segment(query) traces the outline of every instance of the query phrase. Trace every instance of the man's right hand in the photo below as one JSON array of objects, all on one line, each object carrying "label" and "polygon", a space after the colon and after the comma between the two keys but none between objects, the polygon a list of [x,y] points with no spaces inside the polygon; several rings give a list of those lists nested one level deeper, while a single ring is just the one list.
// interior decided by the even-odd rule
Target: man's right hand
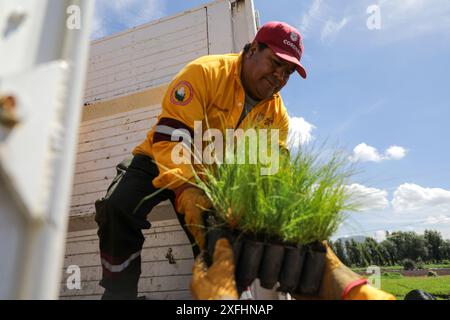
[{"label": "man's right hand", "polygon": [[203,212],[212,207],[212,203],[202,190],[193,186],[184,187],[179,191],[175,190],[176,196],[175,204],[177,212],[185,215],[186,226],[194,237],[197,244],[202,251],[205,246],[205,234],[203,216]]}]

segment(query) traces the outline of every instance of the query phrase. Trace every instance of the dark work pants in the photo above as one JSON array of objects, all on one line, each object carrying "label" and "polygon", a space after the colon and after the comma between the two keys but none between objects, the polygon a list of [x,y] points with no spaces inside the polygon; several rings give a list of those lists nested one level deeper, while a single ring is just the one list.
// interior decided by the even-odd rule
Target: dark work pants
[{"label": "dark work pants", "polygon": [[[141,272],[141,257],[140,253],[145,239],[142,233],[142,229],[148,229],[152,226],[147,220],[147,216],[157,204],[168,199],[174,204],[175,196],[173,191],[166,189],[142,203],[137,210],[135,210],[142,199],[158,190],[152,184],[152,180],[158,176],[158,169],[151,158],[143,155],[136,155],[131,159],[125,160],[117,166],[117,175],[109,187],[106,196],[96,202],[96,214],[95,219],[99,227],[98,231],[102,269],[102,277],[100,284],[105,290],[102,299],[137,299],[138,282]],[[177,216],[191,243],[196,243],[185,227],[184,217],[177,212]],[[199,252],[198,247],[193,244],[193,252],[195,257]]]}]

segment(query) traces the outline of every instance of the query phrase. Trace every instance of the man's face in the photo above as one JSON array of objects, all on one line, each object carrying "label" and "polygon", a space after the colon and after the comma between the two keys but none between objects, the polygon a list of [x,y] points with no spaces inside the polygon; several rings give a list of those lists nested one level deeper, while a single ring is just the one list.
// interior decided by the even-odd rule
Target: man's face
[{"label": "man's face", "polygon": [[275,93],[279,92],[286,84],[290,76],[296,69],[295,64],[286,61],[280,58],[269,48],[267,48],[260,50],[257,43],[253,41],[251,48],[244,56],[244,60],[241,78],[245,90],[253,99],[261,100],[269,98]]}]

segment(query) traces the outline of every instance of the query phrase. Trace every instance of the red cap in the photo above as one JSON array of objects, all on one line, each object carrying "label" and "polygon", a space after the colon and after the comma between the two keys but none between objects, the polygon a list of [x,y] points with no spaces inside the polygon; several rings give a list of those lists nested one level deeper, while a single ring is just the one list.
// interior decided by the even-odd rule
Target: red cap
[{"label": "red cap", "polygon": [[255,37],[255,40],[266,45],[273,50],[276,55],[284,60],[293,63],[298,66],[296,69],[303,79],[307,77],[306,71],[300,62],[304,49],[302,41],[302,37],[297,29],[284,22],[273,21],[265,24],[259,29]]}]

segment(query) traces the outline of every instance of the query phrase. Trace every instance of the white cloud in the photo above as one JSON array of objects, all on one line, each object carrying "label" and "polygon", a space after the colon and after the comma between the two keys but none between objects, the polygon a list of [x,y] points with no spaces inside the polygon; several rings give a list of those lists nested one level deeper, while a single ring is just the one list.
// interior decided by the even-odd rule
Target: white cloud
[{"label": "white cloud", "polygon": [[416,184],[406,183],[399,186],[394,193],[392,204],[394,211],[397,212],[422,211],[427,213],[434,212],[434,216],[450,212],[450,191],[439,188],[425,188]]},{"label": "white cloud", "polygon": [[164,15],[164,1],[160,0],[117,0],[113,1],[107,0],[95,0],[95,10],[92,34],[92,38],[96,39],[110,34],[134,27],[141,24],[146,23],[161,17]]},{"label": "white cloud", "polygon": [[381,161],[381,156],[375,148],[368,145],[364,143],[361,143],[354,148],[352,156],[350,157],[352,161],[356,162],[357,161],[365,162],[370,161],[377,162]]},{"label": "white cloud", "polygon": [[310,6],[300,19],[300,23],[298,27],[304,38],[308,38],[313,31],[314,30],[321,30],[320,38],[323,42],[328,41],[332,41],[341,30],[346,26],[350,18],[345,17],[337,21],[330,17],[330,16],[334,11],[327,2],[326,4],[323,0],[313,0]]},{"label": "white cloud", "polygon": [[289,122],[289,127],[288,144],[294,147],[298,146],[302,144],[306,144],[310,142],[314,138],[312,132],[316,127],[312,124],[308,122],[302,117],[290,117]]},{"label": "white cloud", "polygon": [[447,216],[443,214],[441,214],[437,216],[430,216],[425,220],[425,224],[430,225],[435,225],[450,224],[450,216]]},{"label": "white cloud", "polygon": [[[306,8],[306,12],[300,17],[298,26],[305,38],[313,38],[328,42],[334,40],[334,36],[344,34],[349,39],[369,41],[363,43],[372,43],[384,46],[401,41],[411,39],[418,39],[433,34],[443,35],[443,41],[448,41],[450,37],[450,0],[376,0],[365,4],[357,1],[341,2],[314,0],[309,1],[310,6]],[[370,16],[365,10],[370,5],[376,5],[380,7],[381,29],[376,31],[370,31],[370,39],[367,32],[366,21]]]},{"label": "white cloud", "polygon": [[416,38],[422,35],[433,33],[441,33],[450,36],[450,1],[446,0],[380,0],[378,4],[381,10],[382,30],[388,31],[389,37],[384,37],[386,41],[397,41],[406,38]]},{"label": "white cloud", "polygon": [[407,152],[405,148],[398,146],[392,146],[387,149],[384,154],[380,154],[377,149],[364,143],[361,143],[354,148],[353,153],[350,157],[350,160],[354,162],[380,162],[386,160],[399,160],[405,157]]},{"label": "white cloud", "polygon": [[321,38],[322,42],[328,41],[332,41],[337,35],[345,26],[348,22],[348,18],[344,17],[341,21],[337,22],[333,21],[332,19],[328,20],[322,30],[321,34]]},{"label": "white cloud", "polygon": [[386,231],[384,230],[379,230],[375,232],[373,238],[374,236],[374,238],[377,242],[381,242],[385,240],[386,238]]},{"label": "white cloud", "polygon": [[396,146],[392,146],[386,150],[385,154],[388,159],[398,160],[404,158],[406,154],[406,150],[402,147]]},{"label": "white cloud", "polygon": [[360,211],[380,210],[384,210],[389,206],[389,202],[387,198],[387,191],[375,188],[368,187],[355,183],[347,186],[347,192],[349,192],[351,196],[350,198],[350,202],[358,207]]},{"label": "white cloud", "polygon": [[317,20],[320,13],[321,3],[322,5],[322,0],[314,0],[307,12],[302,16],[301,21],[299,28],[300,31],[304,37],[307,37],[307,35],[312,24]]},{"label": "white cloud", "polygon": [[[343,234],[348,234],[355,235],[362,234],[378,238],[382,237],[382,230],[397,231],[413,231],[420,234],[427,230],[436,230],[442,233],[444,238],[450,239],[450,190],[446,190],[441,188],[427,188],[411,183],[406,183],[401,185],[394,191],[391,203],[384,210],[380,210],[383,206],[383,193],[377,198],[381,199],[379,209],[370,211],[369,214],[350,213],[348,219],[340,228],[336,236],[337,237]],[[357,185],[356,190],[360,189],[365,190]],[[368,201],[373,203],[378,201]]]}]

